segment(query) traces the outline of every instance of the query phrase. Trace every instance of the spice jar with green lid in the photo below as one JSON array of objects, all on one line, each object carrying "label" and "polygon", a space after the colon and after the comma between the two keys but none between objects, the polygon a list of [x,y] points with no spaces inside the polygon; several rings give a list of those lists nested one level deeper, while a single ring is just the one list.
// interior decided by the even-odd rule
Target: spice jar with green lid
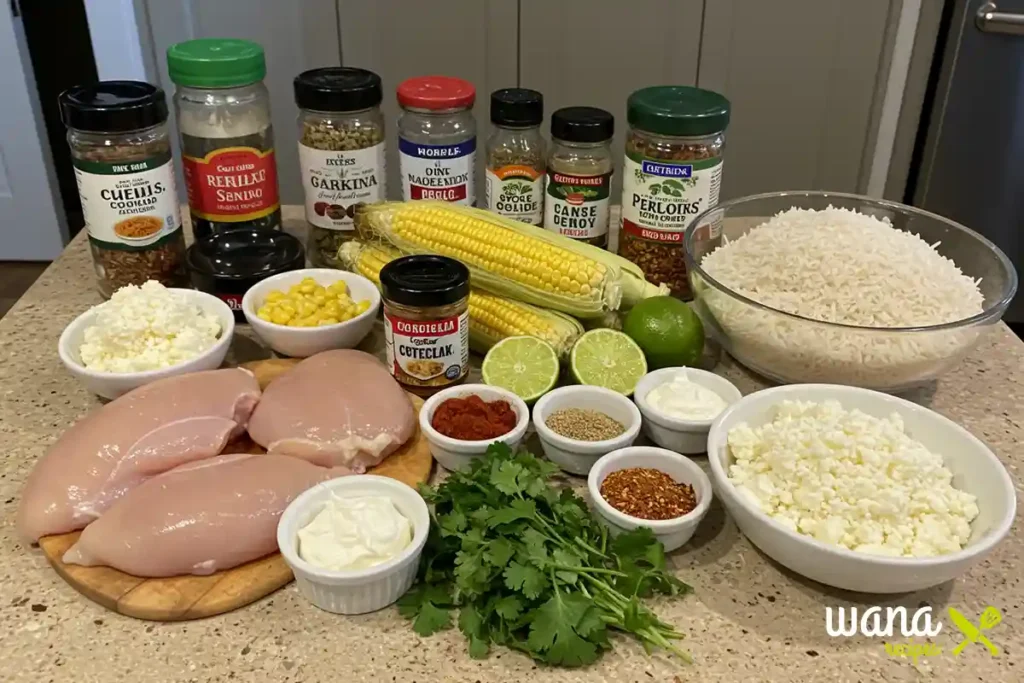
[{"label": "spice jar with green lid", "polygon": [[552,143],[547,165],[544,227],[559,234],[600,247],[607,247],[613,160],[610,146],[614,131],[614,118],[608,111],[592,107],[569,107],[554,111],[551,121]]},{"label": "spice jar with green lid", "polygon": [[507,88],[494,91],[491,96],[490,117],[494,128],[486,144],[486,183],[485,188],[486,208],[505,217],[540,226],[543,222],[544,184],[546,165],[544,141],[539,130],[543,120],[543,97],[539,91],[521,88]]},{"label": "spice jar with green lid", "polygon": [[167,123],[168,110],[163,90],[153,85],[135,81],[103,81],[90,85],[73,87],[60,94],[59,102],[62,119],[65,125],[88,237],[100,292],[106,297],[125,285],[141,285],[152,278],[169,287],[185,286],[186,281],[184,266],[185,244],[181,221]]},{"label": "spice jar with green lid", "polygon": [[281,219],[269,93],[263,83],[266,69],[263,47],[251,41],[223,38],[202,38],[172,45],[167,50],[169,77],[177,85],[174,98],[178,127],[182,140],[183,168],[194,234],[197,238],[228,229],[280,229]]},{"label": "spice jar with green lid", "polygon": [[386,199],[385,160],[385,124],[380,108],[383,94],[380,76],[369,70],[347,67],[327,67],[304,72],[294,79],[294,93],[299,112],[299,157],[305,200],[305,214],[309,227],[308,256],[314,266],[342,268],[337,252],[341,244],[354,236],[353,218],[359,205]]},{"label": "spice jar with green lid", "polygon": [[626,142],[622,202],[622,220],[618,253],[638,265],[650,282],[669,285],[673,295],[682,298],[691,298],[685,265],[683,239],[685,230],[696,216],[718,203],[722,177],[725,134],[730,115],[730,103],[724,96],[712,91],[687,86],[658,86],[637,90],[627,100],[628,132]]}]

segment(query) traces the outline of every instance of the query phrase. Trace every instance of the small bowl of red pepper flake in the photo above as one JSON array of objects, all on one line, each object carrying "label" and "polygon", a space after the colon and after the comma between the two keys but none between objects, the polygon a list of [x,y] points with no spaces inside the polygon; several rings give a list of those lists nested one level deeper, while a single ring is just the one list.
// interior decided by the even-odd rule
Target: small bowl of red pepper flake
[{"label": "small bowl of red pepper flake", "polygon": [[451,470],[468,468],[474,458],[483,456],[491,443],[502,442],[514,450],[525,436],[529,423],[529,409],[523,400],[511,392],[501,388],[482,384],[469,384],[448,388],[436,393],[425,402],[419,414],[420,428],[426,437],[433,457],[445,468]]},{"label": "small bowl of red pepper flake", "polygon": [[642,526],[650,528],[668,551],[675,550],[688,542],[708,510],[713,497],[711,482],[701,467],[687,457],[662,448],[638,446],[620,449],[606,454],[595,463],[588,476],[588,488],[593,505],[612,531],[628,531]]}]

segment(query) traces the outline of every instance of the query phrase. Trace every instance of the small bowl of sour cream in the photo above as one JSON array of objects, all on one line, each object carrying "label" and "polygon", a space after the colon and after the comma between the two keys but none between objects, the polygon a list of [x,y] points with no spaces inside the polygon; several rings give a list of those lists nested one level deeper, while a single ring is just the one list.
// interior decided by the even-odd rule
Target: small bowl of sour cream
[{"label": "small bowl of sour cream", "polygon": [[277,541],[282,555],[294,574],[300,593],[316,606],[326,611],[342,614],[360,614],[379,610],[393,603],[408,590],[414,580],[430,524],[427,504],[415,490],[399,481],[379,476],[366,474],[347,476],[320,483],[299,496],[286,508],[278,524]]},{"label": "small bowl of sour cream", "polygon": [[639,381],[634,391],[634,399],[641,413],[643,432],[660,447],[683,454],[706,453],[708,433],[715,418],[730,405],[740,400],[742,395],[738,388],[728,380],[712,372],[689,367],[669,367],[648,373]]}]

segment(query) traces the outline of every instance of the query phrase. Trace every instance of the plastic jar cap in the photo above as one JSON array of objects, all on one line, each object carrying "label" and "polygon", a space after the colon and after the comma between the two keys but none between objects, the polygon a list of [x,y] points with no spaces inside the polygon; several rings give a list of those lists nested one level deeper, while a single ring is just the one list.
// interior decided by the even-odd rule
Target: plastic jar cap
[{"label": "plastic jar cap", "polygon": [[381,269],[379,276],[382,292],[385,299],[401,305],[420,307],[432,307],[454,304],[467,297],[470,290],[468,268],[458,260],[442,256],[432,255],[412,255],[398,258],[389,262]]},{"label": "plastic jar cap", "polygon": [[334,112],[348,112],[368,109],[379,105],[383,99],[381,78],[374,72],[364,69],[348,67],[327,67],[305,71],[295,78],[293,84],[296,105],[300,108],[317,111]]},{"label": "plastic jar cap", "polygon": [[137,81],[102,81],[91,85],[75,86],[60,93],[59,100],[62,122],[69,128],[83,131],[116,133],[143,129],[164,123],[169,115],[163,90],[148,83]]},{"label": "plastic jar cap", "polygon": [[568,107],[557,110],[552,114],[551,125],[551,134],[553,138],[573,142],[600,142],[612,139],[614,132],[614,118],[612,114],[603,109],[591,107]]},{"label": "plastic jar cap", "polygon": [[491,95],[490,106],[490,118],[493,124],[504,126],[539,126],[543,120],[543,97],[541,93],[535,90],[520,88],[507,88],[494,91]]},{"label": "plastic jar cap", "polygon": [[445,76],[424,76],[407,79],[398,86],[397,93],[398,102],[402,106],[431,110],[464,109],[471,108],[475,101],[475,88],[470,82],[457,78]]},{"label": "plastic jar cap", "polygon": [[255,42],[230,38],[202,38],[171,45],[167,51],[169,75],[172,81],[179,86],[204,88],[237,87],[261,81],[266,75],[265,57],[263,48]]},{"label": "plastic jar cap", "polygon": [[703,136],[725,131],[730,119],[730,103],[724,96],[716,92],[688,86],[655,86],[638,90],[630,95],[627,101],[627,121],[631,127],[657,134],[673,136]]}]

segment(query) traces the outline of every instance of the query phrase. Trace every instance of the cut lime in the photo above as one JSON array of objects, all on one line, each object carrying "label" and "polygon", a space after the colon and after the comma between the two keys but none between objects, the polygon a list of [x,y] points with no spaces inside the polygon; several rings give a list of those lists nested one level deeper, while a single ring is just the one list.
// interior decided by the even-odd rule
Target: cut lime
[{"label": "cut lime", "polygon": [[594,385],[608,388],[628,396],[632,393],[637,383],[647,371],[647,363],[642,349],[628,336],[622,332],[610,329],[594,329],[581,336],[572,349],[570,360],[573,375],[580,384]]},{"label": "cut lime", "polygon": [[528,336],[517,336],[504,339],[489,350],[481,367],[483,380],[486,384],[507,389],[526,401],[536,400],[555,386],[559,373],[559,362],[557,354],[552,346],[539,338]]}]

